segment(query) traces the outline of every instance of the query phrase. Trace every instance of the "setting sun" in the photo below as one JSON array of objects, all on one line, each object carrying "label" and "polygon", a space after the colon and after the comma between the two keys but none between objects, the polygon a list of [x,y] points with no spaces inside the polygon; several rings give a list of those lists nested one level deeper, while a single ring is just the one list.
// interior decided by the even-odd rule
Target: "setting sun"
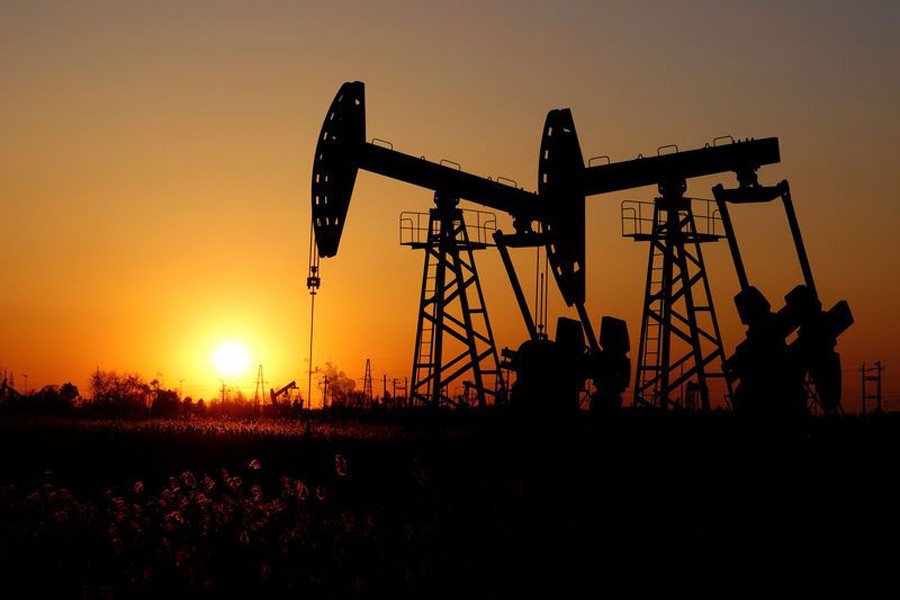
[{"label": "setting sun", "polygon": [[250,362],[250,354],[246,346],[238,342],[232,341],[222,343],[215,348],[212,355],[212,362],[216,369],[221,375],[230,377],[239,375],[245,372]]}]

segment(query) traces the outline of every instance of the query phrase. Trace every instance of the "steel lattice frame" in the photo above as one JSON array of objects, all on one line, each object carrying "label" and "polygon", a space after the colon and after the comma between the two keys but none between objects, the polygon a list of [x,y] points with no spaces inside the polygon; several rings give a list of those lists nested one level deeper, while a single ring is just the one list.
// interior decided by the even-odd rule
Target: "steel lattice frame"
[{"label": "steel lattice frame", "polygon": [[[686,384],[692,385],[704,411],[710,408],[709,378],[720,378],[725,381],[728,397],[731,398],[731,387],[720,367],[725,355],[700,245],[704,242],[718,240],[721,236],[697,231],[690,200],[678,197],[655,199],[652,233],[631,235],[637,240],[650,241],[647,278],[644,297],[640,343],[634,390],[635,404],[647,404],[663,409],[675,406],[690,408],[686,397],[696,395],[678,392]],[[710,370],[716,360],[719,364],[719,371]]]},{"label": "steel lattice frame", "polygon": [[426,250],[417,324],[416,340],[410,392],[410,405],[417,403],[433,406],[459,404],[448,392],[449,385],[470,372],[472,380],[464,384],[476,394],[474,399],[479,407],[486,406],[488,396],[496,396],[499,387],[503,385],[499,360],[474,259],[473,250],[485,248],[488,244],[470,241],[461,210],[439,206],[430,211],[427,240],[421,243],[412,243],[407,245]]}]

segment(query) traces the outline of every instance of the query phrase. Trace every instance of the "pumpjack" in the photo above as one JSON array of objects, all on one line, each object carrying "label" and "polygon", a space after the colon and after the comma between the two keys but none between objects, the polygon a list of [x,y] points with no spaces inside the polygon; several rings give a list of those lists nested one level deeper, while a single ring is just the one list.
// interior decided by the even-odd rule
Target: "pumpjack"
[{"label": "pumpjack", "polygon": [[[540,170],[541,196],[547,195],[583,221],[585,197],[655,185],[660,191],[644,218],[640,204],[626,201],[622,204],[623,236],[650,243],[637,366],[634,383],[634,404],[662,409],[685,407],[685,398],[675,398],[681,388],[687,388],[703,410],[711,408],[709,380],[714,377],[724,379],[730,396],[730,380],[714,368],[726,359],[700,244],[718,240],[723,236],[715,231],[715,217],[704,220],[706,227],[698,227],[691,198],[686,195],[688,179],[726,172],[754,171],[762,165],[780,161],[777,138],[767,138],[685,151],[663,153],[621,162],[586,166],[581,152],[574,120],[568,108],[548,112],[545,124]],[[557,256],[558,268],[572,277],[584,276],[579,253],[563,250]]]},{"label": "pumpjack", "polygon": [[[491,245],[483,240],[474,244],[468,235],[459,202],[462,198],[483,207],[511,215],[516,233],[508,236],[499,231],[492,237],[504,260],[533,344],[555,349],[555,342],[538,335],[507,252],[508,247],[545,247],[559,289],[568,306],[575,306],[581,319],[582,334],[588,338],[588,347],[578,347],[576,353],[597,356],[602,352],[584,306],[584,236],[583,201],[580,212],[547,196],[526,191],[515,186],[467,173],[447,162],[436,163],[366,141],[364,83],[350,82],[343,84],[334,99],[325,118],[315,152],[312,182],[312,220],[317,256],[311,258],[311,275],[319,279],[318,259],[337,255],[358,170],[362,169],[434,191],[435,207],[430,210],[429,232],[421,246],[426,252],[414,364],[409,396],[411,402],[433,406],[454,403],[445,390],[450,383],[471,372],[477,405],[484,406],[491,395],[497,403],[505,396],[498,357],[470,252]],[[600,339],[608,339],[620,360],[627,351],[627,332],[622,321],[606,318],[608,333],[601,332]],[[446,339],[459,341],[463,350],[449,357],[443,350]],[[593,360],[595,382],[603,380],[601,361]],[[618,371],[607,380],[620,382],[621,360],[614,361]],[[627,385],[609,383],[608,387],[624,390]],[[461,305],[459,313],[449,312],[455,302]],[[470,302],[468,294],[473,288],[476,294]],[[482,321],[482,327],[476,330],[475,319]]]},{"label": "pumpjack", "polygon": [[283,396],[289,393],[289,391],[293,389],[297,389],[296,381],[292,381],[287,384],[276,391],[274,388],[270,388],[270,398],[272,407],[277,407],[281,406],[279,399]]},{"label": "pumpjack", "polygon": [[0,386],[0,399],[13,398],[17,398],[22,395],[9,384],[7,378],[4,377]]},{"label": "pumpjack", "polygon": [[[430,211],[417,343],[410,400],[434,406],[448,401],[443,387],[470,369],[475,375],[479,406],[493,393],[476,373],[492,375],[500,383],[498,358],[482,298],[474,310],[464,305],[461,319],[447,314],[451,302],[462,300],[478,272],[461,257],[489,244],[471,244],[458,203],[462,199],[511,215],[514,233],[495,232],[492,237],[506,269],[530,339],[516,351],[503,354],[518,373],[520,403],[528,405],[554,393],[564,373],[565,405],[571,406],[584,379],[593,379],[598,406],[617,405],[631,375],[628,332],[624,321],[604,316],[598,337],[585,308],[585,198],[591,196],[655,185],[659,192],[644,218],[641,203],[623,202],[623,236],[650,243],[633,404],[661,408],[711,407],[710,378],[724,379],[725,396],[742,411],[772,403],[786,410],[799,398],[803,380],[812,379],[821,407],[832,408],[840,404],[840,361],[834,349],[837,338],[853,321],[846,301],[825,312],[821,308],[786,182],[769,189],[757,183],[756,172],[763,166],[780,162],[778,138],[746,139],[692,150],[668,152],[616,163],[585,165],[570,109],[550,110],[545,121],[540,149],[538,194],[464,172],[443,162],[436,163],[366,141],[364,84],[353,82],[343,84],[328,111],[316,148],[312,186],[312,225],[317,253],[310,260],[310,280],[319,287],[318,259],[336,256],[358,170],[363,169],[435,191],[435,207]],[[804,284],[790,293],[785,309],[774,315],[762,294],[748,283],[726,205],[769,201],[782,197],[804,275]],[[509,248],[544,248],[563,301],[575,308],[580,320],[559,319],[554,342],[534,323],[509,254]],[[724,239],[728,242],[743,290],[735,299],[748,336],[731,358],[726,358],[700,244]],[[715,209],[698,216],[687,193],[688,179],[730,172],[737,174],[738,189],[714,188]],[[464,351],[449,360],[441,354],[444,333],[464,343]],[[485,329],[475,333],[471,316],[484,313]],[[423,336],[424,326],[434,327],[430,336]],[[796,331],[797,339],[788,345],[786,338]]]},{"label": "pumpjack", "polygon": [[[552,195],[571,210],[583,214],[584,196],[657,185],[660,193],[652,205],[652,217],[643,218],[640,203],[622,202],[623,236],[650,243],[634,401],[638,405],[686,407],[698,400],[701,408],[710,409],[709,377],[724,378],[729,398],[738,412],[759,414],[806,413],[809,390],[825,411],[839,409],[841,394],[841,361],[835,349],[837,337],[854,322],[848,303],[842,300],[826,311],[822,310],[787,181],[769,187],[758,184],[757,171],[763,166],[781,161],[777,137],[736,141],[728,136],[700,149],[662,154],[659,148],[657,156],[584,167],[571,111],[564,109],[548,113],[543,148],[548,147],[547,137],[556,137],[556,152],[542,152],[541,195]],[[786,296],[786,306],[775,314],[760,291],[749,284],[727,205],[769,202],[781,198],[805,281]],[[731,358],[725,355],[700,245],[725,237],[742,287],[735,300],[741,320],[747,327],[747,339],[739,344]],[[687,179],[733,171],[739,183],[736,189],[714,186],[715,209],[707,205],[702,227],[698,227],[691,198],[686,195]],[[576,254],[562,254],[563,268],[574,274],[580,271]],[[674,391],[686,383],[687,392],[679,403],[673,400]],[[674,343],[684,348],[680,356],[673,353]],[[798,335],[789,345],[786,339],[795,331]],[[721,371],[711,371],[713,363],[721,364]],[[716,145],[727,138],[731,143]]]},{"label": "pumpjack", "polygon": [[[760,185],[755,170],[746,170],[738,173],[739,187],[731,189],[716,185],[713,192],[720,213],[741,289],[734,299],[741,321],[747,328],[747,338],[736,347],[735,354],[726,361],[725,369],[730,379],[740,381],[734,399],[734,410],[747,414],[764,415],[780,413],[790,416],[804,415],[807,410],[809,393],[824,411],[840,410],[842,377],[840,356],[835,350],[838,336],[850,327],[854,320],[848,303],[843,299],[825,311],[819,297],[792,200],[789,183],[785,180],[774,186]],[[751,285],[743,262],[729,210],[729,205],[768,203],[780,199],[785,211],[804,281],[785,296],[785,305],[775,313],[759,289]],[[797,337],[790,343],[786,339],[795,332]],[[805,384],[811,380],[811,388]]]}]

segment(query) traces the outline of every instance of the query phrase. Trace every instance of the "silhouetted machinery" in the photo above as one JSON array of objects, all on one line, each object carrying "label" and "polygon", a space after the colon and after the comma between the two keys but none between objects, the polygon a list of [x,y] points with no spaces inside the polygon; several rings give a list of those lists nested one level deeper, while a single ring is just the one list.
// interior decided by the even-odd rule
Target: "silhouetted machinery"
[{"label": "silhouetted machinery", "polygon": [[[623,234],[636,240],[651,242],[644,298],[640,342],[634,388],[634,402],[665,409],[671,406],[686,406],[686,393],[674,398],[682,388],[688,388],[704,409],[710,408],[708,379],[725,375],[710,368],[717,361],[720,365],[725,356],[700,245],[721,238],[707,218],[703,222],[707,227],[698,227],[691,198],[685,197],[687,179],[724,172],[741,170],[778,161],[778,143],[774,138],[678,152],[616,163],[585,166],[571,112],[567,109],[550,111],[545,122],[540,178],[542,197],[547,196],[563,207],[570,221],[583,221],[585,196],[594,195],[656,185],[661,195],[652,203],[623,202]],[[574,276],[581,272],[577,252],[565,252],[562,267]]]},{"label": "silhouetted machinery", "polygon": [[7,378],[4,377],[0,386],[0,399],[13,398],[17,398],[21,396],[8,382]]},{"label": "silhouetted machinery", "polygon": [[293,389],[297,389],[296,381],[292,381],[287,384],[278,390],[274,390],[274,388],[270,388],[270,394],[271,406],[276,407],[281,406],[280,402],[280,398],[286,395]]},{"label": "silhouetted machinery", "polygon": [[[585,168],[570,110],[549,112],[542,145],[541,196],[564,206],[570,222],[583,215],[585,196],[657,184],[660,194],[644,214],[642,203],[625,201],[622,205],[623,236],[650,243],[639,352],[634,391],[635,404],[647,404],[663,409],[670,406],[710,408],[709,378],[724,378],[728,393],[740,412],[801,412],[806,410],[806,378],[813,382],[820,406],[828,411],[840,405],[841,383],[840,359],[834,350],[838,336],[854,322],[848,304],[843,300],[826,312],[821,307],[786,181],[774,187],[759,186],[756,173],[760,166],[780,162],[777,138],[741,141],[682,152],[663,154],[629,161]],[[729,215],[727,204],[768,202],[781,197],[806,282],[788,294],[785,308],[774,314],[762,294],[748,282]],[[743,323],[748,326],[747,339],[738,346],[734,356],[726,360],[700,245],[723,238],[727,238],[742,289],[735,299]],[[713,189],[717,211],[706,201],[706,214],[696,218],[692,205],[699,201],[685,196],[687,179],[730,171],[735,173],[740,187],[730,191],[719,185]],[[579,273],[577,253],[570,253],[566,266],[570,273]],[[796,330],[797,338],[789,346],[786,339]],[[683,385],[685,390],[678,401],[672,398]],[[710,369],[716,361],[722,365],[720,373]],[[721,223],[725,234],[716,230]],[[736,394],[731,388],[739,381]]]},{"label": "silhouetted machinery", "polygon": [[[525,342],[515,351],[504,350],[508,366],[517,372],[517,380],[512,389],[512,402],[528,412],[569,412],[578,407],[588,379],[593,382],[595,389],[590,398],[591,412],[607,412],[621,408],[622,394],[628,385],[631,371],[631,364],[627,354],[630,349],[626,323],[620,319],[604,316],[601,321],[599,341],[600,350],[585,349],[585,331],[580,321],[563,317],[557,320],[556,340],[552,341],[541,335]],[[556,403],[548,404],[547,398],[557,399]]]},{"label": "silhouetted machinery", "polygon": [[[823,310],[801,234],[787,180],[771,187],[759,185],[754,169],[738,172],[739,187],[731,190],[717,184],[713,191],[722,219],[741,289],[734,299],[742,322],[747,328],[747,338],[737,346],[735,354],[726,361],[725,370],[729,377],[740,381],[734,397],[734,409],[739,412],[763,415],[778,413],[801,415],[807,411],[809,391],[824,411],[840,409],[842,380],[840,358],[835,349],[837,337],[852,325],[853,317],[847,302],[842,300],[827,311]],[[780,198],[783,204],[805,283],[797,286],[785,296],[785,306],[776,312],[758,289],[750,284],[739,249],[728,205],[766,203]],[[786,339],[796,331],[796,339],[789,344]],[[807,381],[812,383],[812,390],[807,388]]]},{"label": "silhouetted machinery", "polygon": [[[596,386],[603,378],[604,363],[617,363],[617,370],[604,387],[622,392],[628,384],[621,385],[621,365],[628,346],[624,322],[606,318],[608,334],[601,330],[600,339],[609,339],[608,356],[615,350],[618,361],[601,361],[602,351],[584,308],[584,239],[583,202],[581,214],[553,201],[504,183],[466,173],[452,163],[436,163],[366,141],[364,86],[361,82],[344,83],[327,113],[316,148],[312,184],[312,218],[318,257],[311,257],[311,276],[318,277],[318,258],[336,256],[359,168],[433,190],[435,206],[429,213],[424,237],[408,244],[426,251],[410,400],[429,405],[454,404],[446,386],[471,372],[477,405],[484,406],[490,396],[500,402],[505,395],[498,357],[471,252],[493,244],[479,236],[470,239],[463,212],[458,206],[460,198],[511,215],[516,233],[509,236],[497,231],[492,237],[502,254],[532,341],[541,347],[543,352],[557,352],[556,343],[542,338],[535,327],[510,260],[507,247],[545,247],[558,285],[566,304],[576,306],[589,347],[571,345],[586,356]],[[524,358],[519,364],[531,365],[559,383],[559,376],[535,361]],[[446,339],[458,341],[463,350],[449,357],[444,352]],[[571,324],[561,326],[568,333]],[[524,346],[526,356],[532,350]]]},{"label": "silhouetted machinery", "polygon": [[[564,398],[557,405],[575,407],[584,382],[591,378],[596,389],[592,402],[593,408],[618,406],[631,374],[627,326],[622,320],[603,317],[598,339],[585,309],[585,197],[655,185],[660,194],[652,203],[622,202],[623,236],[650,243],[633,403],[660,408],[710,408],[710,379],[722,379],[725,396],[742,412],[800,411],[805,405],[807,379],[812,381],[821,406],[828,411],[840,405],[840,359],[834,350],[837,338],[853,321],[846,301],[822,311],[786,181],[772,188],[758,185],[756,173],[760,167],[781,161],[777,137],[724,143],[682,152],[675,147],[660,147],[656,156],[586,167],[570,110],[550,110],[545,121],[540,150],[538,195],[469,173],[365,141],[364,85],[357,81],[342,86],[328,111],[316,149],[312,187],[312,217],[318,256],[311,257],[310,274],[318,288],[318,257],[336,256],[358,170],[363,169],[433,190],[435,202],[422,238],[410,245],[426,251],[410,400],[435,405],[448,402],[444,386],[471,370],[479,405],[488,395],[502,396],[499,363],[471,252],[489,246],[482,235],[470,240],[458,202],[461,198],[512,215],[514,233],[493,232],[492,238],[502,258],[530,338],[515,352],[503,352],[508,364],[516,368],[518,385],[513,398],[525,406],[542,404],[547,397]],[[748,284],[727,205],[766,202],[782,198],[806,282],[788,294],[786,307],[774,314],[762,293]],[[555,341],[550,341],[532,317],[509,253],[509,248],[543,248],[564,301],[578,312],[579,320],[559,319]],[[726,358],[700,245],[724,238],[728,241],[742,289],[735,300],[748,335],[731,358]],[[688,179],[734,171],[740,185],[735,189],[714,188],[715,203],[686,196]],[[445,334],[463,343],[463,351],[451,358],[441,355]],[[475,286],[478,298],[470,304],[467,289]],[[454,315],[447,310],[456,301],[462,310]],[[497,382],[492,390],[484,381],[487,375]],[[482,328],[477,328],[472,315],[483,317]],[[706,211],[695,212],[694,204],[705,206]]]}]

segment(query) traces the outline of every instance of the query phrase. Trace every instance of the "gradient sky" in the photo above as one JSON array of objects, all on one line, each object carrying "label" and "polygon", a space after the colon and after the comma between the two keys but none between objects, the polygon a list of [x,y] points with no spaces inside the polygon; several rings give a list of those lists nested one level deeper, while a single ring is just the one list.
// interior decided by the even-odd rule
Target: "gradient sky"
[{"label": "gradient sky", "polygon": [[[399,151],[458,161],[465,170],[486,176],[505,175],[534,190],[541,125],[548,109],[572,107],[586,156],[609,155],[615,161],[653,153],[664,143],[696,148],[720,135],[781,138],[782,163],[760,171],[765,184],[788,178],[823,302],[849,300],[857,322],[839,341],[845,369],[845,406],[858,406],[860,362],[885,362],[885,395],[900,409],[900,259],[897,252],[900,197],[895,179],[900,133],[900,5],[896,2],[451,2],[63,2],[3,0],[0,11],[0,365],[32,388],[71,380],[84,389],[94,368],[138,372],[207,399],[220,384],[209,358],[214,345],[225,339],[241,340],[252,350],[253,371],[229,383],[252,395],[257,364],[263,364],[268,388],[304,378],[308,365],[309,297],[305,288],[312,153],[325,111],[342,81],[361,80],[367,83],[368,135],[389,139]],[[358,180],[340,255],[323,263],[323,282],[317,305],[314,364],[330,362],[360,378],[370,357],[376,379],[409,376],[422,255],[398,244],[398,212],[430,208],[430,192],[364,173]],[[656,190],[648,188],[588,199],[588,308],[595,321],[606,313],[627,318],[636,349],[647,247],[620,237],[619,204],[622,199],[650,200]],[[781,210],[776,207],[744,207],[733,214],[750,276],[775,304],[801,279]],[[517,346],[526,336],[495,252],[481,252],[479,264],[499,346]],[[743,337],[731,300],[738,287],[724,242],[704,249],[728,353]],[[691,195],[709,197],[712,184],[733,181],[724,176],[689,182]],[[554,295],[550,319],[565,313]]]}]

